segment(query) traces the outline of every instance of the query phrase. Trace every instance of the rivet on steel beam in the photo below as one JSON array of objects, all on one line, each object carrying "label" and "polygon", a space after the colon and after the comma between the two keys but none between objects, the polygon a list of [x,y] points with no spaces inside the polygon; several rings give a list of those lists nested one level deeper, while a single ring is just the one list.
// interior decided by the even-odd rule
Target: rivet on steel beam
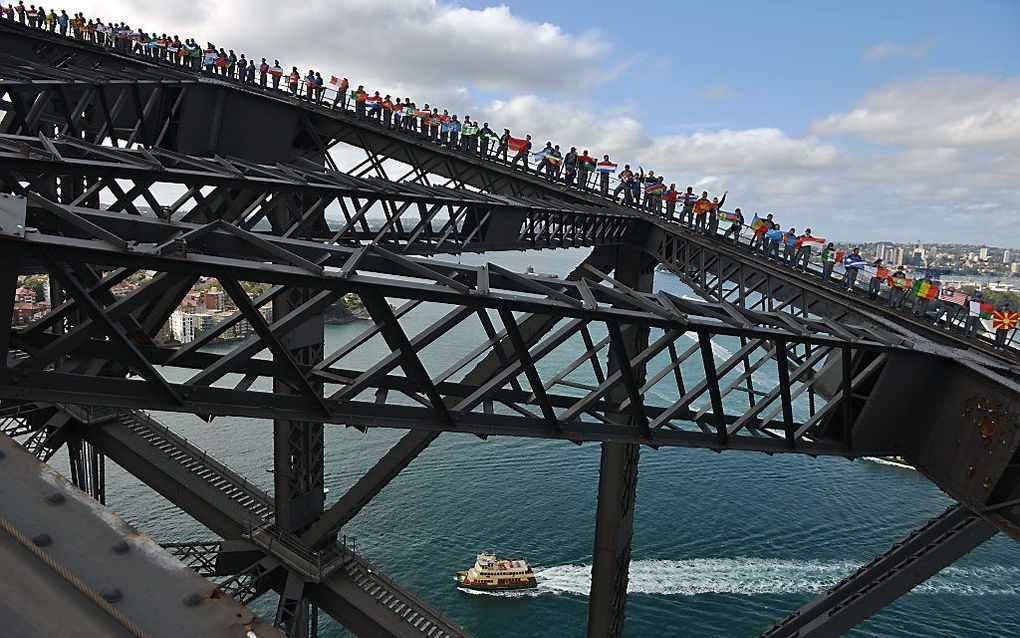
[{"label": "rivet on steel beam", "polygon": [[202,596],[196,592],[192,592],[186,595],[185,595],[182,601],[186,607],[193,607],[199,605],[202,600]]},{"label": "rivet on steel beam", "polygon": [[115,554],[122,555],[130,551],[130,546],[125,540],[121,540],[111,546],[110,550]]},{"label": "rivet on steel beam", "polygon": [[45,547],[51,544],[53,539],[49,534],[45,533],[41,533],[32,538],[32,542],[38,547]]},{"label": "rivet on steel beam", "polygon": [[101,593],[102,597],[109,603],[115,603],[119,601],[123,598],[123,594],[119,588],[112,587],[104,589]]}]

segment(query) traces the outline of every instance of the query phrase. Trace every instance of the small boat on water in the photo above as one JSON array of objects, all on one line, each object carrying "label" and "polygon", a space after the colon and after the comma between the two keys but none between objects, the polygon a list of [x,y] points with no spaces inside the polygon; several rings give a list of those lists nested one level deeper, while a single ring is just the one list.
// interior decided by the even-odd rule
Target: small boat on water
[{"label": "small boat on water", "polygon": [[871,462],[884,465],[888,465],[910,470],[916,470],[913,466],[908,463],[900,456],[883,456],[881,457],[863,457],[867,460]]},{"label": "small boat on water", "polygon": [[537,587],[537,580],[533,570],[525,559],[513,560],[498,559],[492,552],[482,552],[477,556],[475,564],[469,569],[457,572],[457,581],[459,587],[477,590],[509,590],[533,588]]}]

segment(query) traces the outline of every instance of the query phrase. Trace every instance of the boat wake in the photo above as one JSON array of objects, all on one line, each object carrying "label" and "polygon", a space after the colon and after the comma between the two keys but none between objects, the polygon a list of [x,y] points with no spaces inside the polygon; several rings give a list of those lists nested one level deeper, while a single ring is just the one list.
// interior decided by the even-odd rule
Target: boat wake
[{"label": "boat wake", "polygon": [[[640,560],[632,562],[628,591],[632,593],[675,596],[693,596],[701,594],[734,594],[751,595],[819,593],[835,584],[858,568],[860,564],[852,561],[814,561],[750,558],[679,560]],[[1020,567],[990,566],[970,568],[950,567],[914,590],[923,593],[947,593],[970,596],[993,595],[1020,595]],[[535,569],[539,587],[529,590],[495,592],[460,589],[469,594],[521,598],[551,594],[587,596],[590,588],[590,565],[560,565]]]},{"label": "boat wake", "polygon": [[896,461],[879,457],[863,457],[863,459],[876,464],[890,466],[912,471],[917,471],[914,467],[906,463]]}]

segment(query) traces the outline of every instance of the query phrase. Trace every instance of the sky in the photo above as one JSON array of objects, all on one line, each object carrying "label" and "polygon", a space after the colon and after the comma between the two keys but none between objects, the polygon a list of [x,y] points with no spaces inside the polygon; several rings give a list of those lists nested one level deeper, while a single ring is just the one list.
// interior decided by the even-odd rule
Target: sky
[{"label": "sky", "polygon": [[214,3],[153,2],[149,0],[84,0],[66,9],[156,32],[193,36],[256,58],[279,58],[282,64],[350,78],[352,84],[429,103],[567,148],[575,146],[662,174],[679,186],[729,193],[727,202],[748,214],[772,212],[784,227],[812,227],[815,235],[837,240],[968,243],[1020,248],[1020,2],[919,0],[834,2],[803,1],[625,2],[516,0],[503,5],[477,0],[309,0],[293,5],[272,0],[219,0]]}]

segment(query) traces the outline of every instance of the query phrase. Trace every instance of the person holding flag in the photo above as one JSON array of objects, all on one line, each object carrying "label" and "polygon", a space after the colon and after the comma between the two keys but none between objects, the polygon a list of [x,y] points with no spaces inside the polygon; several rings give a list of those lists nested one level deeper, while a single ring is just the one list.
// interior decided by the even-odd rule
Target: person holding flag
[{"label": "person holding flag", "polygon": [[573,186],[574,181],[577,175],[577,166],[578,156],[576,147],[571,147],[569,152],[564,157],[563,163],[564,177],[564,183],[569,187]]},{"label": "person holding flag", "polygon": [[368,96],[364,89],[364,85],[359,85],[357,89],[353,93],[355,101],[355,115],[360,118],[365,116],[366,100]]},{"label": "person holding flag", "polygon": [[920,317],[926,317],[931,300],[936,299],[938,295],[938,283],[932,281],[932,274],[929,272],[925,272],[923,279],[915,280],[911,289],[914,295],[913,308],[913,314]]},{"label": "person holding flag", "polygon": [[390,95],[388,94],[383,97],[381,104],[381,111],[382,123],[388,128],[392,128],[392,117],[394,106]]},{"label": "person holding flag", "polygon": [[452,124],[453,120],[449,115],[448,110],[444,109],[443,114],[438,117],[440,138],[440,144],[447,146],[449,145],[450,133],[452,129]]},{"label": "person holding flag", "polygon": [[347,78],[343,77],[336,89],[337,94],[334,99],[333,109],[339,104],[341,109],[347,110],[346,108],[349,92],[349,82]]},{"label": "person holding flag", "polygon": [[258,68],[259,78],[259,84],[261,88],[265,89],[267,86],[268,75],[270,68],[266,58],[263,57],[261,62]]},{"label": "person holding flag", "polygon": [[495,157],[497,160],[501,157],[503,162],[507,164],[508,160],[507,157],[509,145],[509,141],[511,138],[511,134],[510,129],[505,128],[503,134],[499,137]]},{"label": "person holding flag", "polygon": [[547,167],[549,163],[548,159],[553,150],[551,141],[547,141],[545,147],[540,151],[536,153],[533,153],[533,158],[536,162],[536,173],[540,175],[548,171]]},{"label": "person holding flag", "polygon": [[723,234],[723,240],[731,236],[734,244],[738,244],[740,233],[745,221],[740,208],[738,206],[732,214],[719,211],[718,215],[720,220],[726,219],[730,221],[730,225]]},{"label": "person holding flag", "polygon": [[496,135],[489,126],[488,122],[485,122],[479,132],[477,155],[487,158],[489,154],[489,149],[491,138],[496,137]]},{"label": "person holding flag", "polygon": [[441,131],[444,116],[439,114],[438,108],[434,107],[426,121],[429,125],[427,137],[432,141],[437,143],[441,143]]},{"label": "person holding flag", "polygon": [[[697,202],[697,196],[693,191],[693,186],[688,186],[686,190],[679,199],[682,203],[681,214],[681,224],[688,226],[689,228],[693,228],[695,220],[694,207]],[[765,228],[765,231],[770,230],[770,226]]]},{"label": "person holding flag", "polygon": [[599,173],[600,185],[600,193],[603,198],[607,198],[609,193],[609,176],[614,173],[618,165],[612,162],[611,162],[609,154],[605,154],[602,161],[598,163],[596,169]]},{"label": "person holding flag", "polygon": [[670,221],[674,221],[676,205],[679,195],[679,191],[677,191],[675,183],[671,183],[669,187],[662,195],[662,201],[665,202],[665,208],[664,219]]},{"label": "person holding flag", "polygon": [[962,334],[966,337],[973,336],[976,326],[979,322],[983,308],[982,307],[986,305],[983,291],[977,290],[970,298],[968,315],[965,321]]},{"label": "person holding flag", "polygon": [[890,309],[897,309],[902,305],[909,282],[901,264],[890,274],[889,280],[890,288],[889,298],[887,304]]},{"label": "person holding flag", "polygon": [[992,325],[995,332],[993,347],[995,349],[1002,349],[1006,347],[1008,334],[1011,330],[1015,330],[1020,322],[1020,313],[1016,312],[1012,302],[1007,300],[999,308],[992,316]]},{"label": "person holding flag", "polygon": [[402,101],[404,99],[398,96],[393,105],[392,110],[393,128],[397,130],[403,130],[403,117],[405,105]]},{"label": "person holding flag", "polygon": [[625,164],[624,168],[619,174],[619,183],[613,191],[613,200],[618,201],[619,193],[623,192],[624,199],[623,204],[629,206],[632,202],[632,198],[630,185],[630,181],[634,176],[629,164]]},{"label": "person holding flag", "polygon": [[660,176],[656,178],[650,174],[650,178],[655,180],[644,188],[645,196],[646,210],[650,213],[659,216],[662,214],[661,200],[662,194],[666,191],[666,187],[664,183],[664,178]]},{"label": "person holding flag", "polygon": [[647,178],[644,173],[643,167],[639,166],[639,174],[632,177],[630,184],[631,188],[633,205],[638,208],[640,208],[642,203],[642,185],[646,182]]},{"label": "person holding flag", "polygon": [[563,157],[559,145],[555,145],[548,157],[547,171],[549,180],[557,181],[559,178],[561,170]]},{"label": "person holding flag", "polygon": [[[247,75],[248,60],[243,52],[237,61],[236,65],[237,71],[237,77],[240,81],[244,82]],[[312,74],[311,70],[309,73]]]},{"label": "person holding flag", "polygon": [[365,107],[368,111],[369,115],[373,117],[378,121],[381,120],[382,104],[383,99],[378,91],[375,91],[373,95],[365,98]]},{"label": "person holding flag", "polygon": [[760,218],[755,214],[750,225],[750,229],[753,234],[749,246],[752,253],[760,251],[764,253],[765,234],[771,227],[773,216],[770,212],[764,220]]},{"label": "person holding flag", "polygon": [[802,270],[807,272],[812,250],[814,245],[821,245],[825,243],[824,239],[816,238],[812,236],[812,231],[809,227],[802,236],[798,238],[794,260],[794,268],[799,263]]},{"label": "person holding flag", "polygon": [[284,73],[284,71],[278,59],[274,59],[274,65],[268,71],[272,79],[272,87],[274,91],[278,91],[280,81]]},{"label": "person holding flag", "polygon": [[470,116],[466,115],[461,126],[461,143],[460,147],[462,152],[473,155],[476,154],[478,134],[480,130],[476,122],[472,122]]},{"label": "person holding flag", "polygon": [[596,170],[596,160],[588,154],[589,152],[586,148],[581,155],[577,159],[577,185],[580,190],[587,190],[589,187],[589,177],[592,172]]},{"label": "person holding flag", "polygon": [[867,270],[870,276],[868,297],[871,299],[878,299],[881,284],[884,279],[883,274],[884,268],[882,267],[883,263],[883,259],[876,259]]},{"label": "person holding flag", "polygon": [[509,137],[509,130],[507,129],[508,145],[508,149],[511,145],[517,149],[516,153],[511,163],[511,167],[516,167],[518,162],[522,163],[522,168],[526,173],[528,170],[528,158],[532,145],[530,133],[522,141],[521,139]]},{"label": "person holding flag", "polygon": [[415,133],[415,128],[416,120],[415,116],[416,106],[409,98],[405,98],[403,110],[402,122],[405,130],[410,133]]},{"label": "person holding flag", "polygon": [[458,148],[459,135],[462,128],[462,123],[457,119],[457,115],[455,113],[451,118],[450,126],[449,147],[454,149]]},{"label": "person holding flag", "polygon": [[700,198],[695,201],[693,206],[694,220],[694,226],[695,232],[702,234],[706,234],[707,230],[707,214],[714,209],[714,204],[708,197],[707,191],[703,191]]},{"label": "person holding flag", "polygon": [[725,191],[721,199],[717,197],[713,197],[713,209],[709,212],[708,229],[708,233],[710,236],[714,236],[718,233],[719,219],[719,214],[725,202],[728,191]]},{"label": "person holding flag", "polygon": [[854,290],[856,279],[860,270],[864,267],[865,263],[864,259],[860,255],[860,251],[859,247],[853,247],[851,254],[845,256],[843,261],[845,272],[843,283],[847,291],[852,293]]},{"label": "person holding flag", "polygon": [[833,243],[829,242],[826,247],[822,249],[821,253],[822,271],[821,277],[824,282],[829,282],[831,279],[832,273],[836,259],[836,250]]},{"label": "person holding flag", "polygon": [[192,39],[186,39],[183,49],[184,55],[182,62],[185,67],[194,70],[200,70],[202,53],[201,47]]},{"label": "person holding flag", "polygon": [[304,78],[305,94],[308,101],[311,102],[315,101],[316,79],[313,70],[310,69]]},{"label": "person holding flag", "polygon": [[796,251],[796,245],[798,237],[794,228],[791,227],[783,236],[783,256],[782,260],[788,265],[793,266],[794,258]]},{"label": "person holding flag", "polygon": [[777,261],[781,261],[780,247],[784,245],[785,239],[785,234],[781,229],[777,222],[772,222],[770,230],[766,231],[765,236],[765,241],[764,254],[767,259],[773,259]]}]

